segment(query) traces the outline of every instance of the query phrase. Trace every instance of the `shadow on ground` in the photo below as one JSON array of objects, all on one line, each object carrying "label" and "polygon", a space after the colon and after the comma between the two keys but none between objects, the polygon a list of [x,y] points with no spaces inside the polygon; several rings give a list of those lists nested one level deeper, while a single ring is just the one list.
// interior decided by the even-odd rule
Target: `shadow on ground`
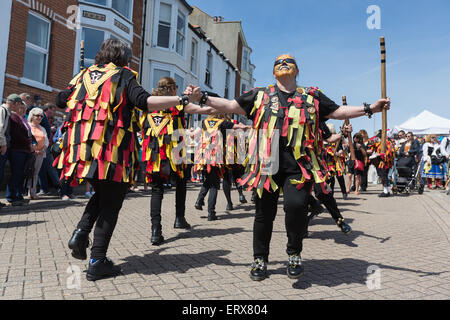
[{"label": "shadow on ground", "polygon": [[157,275],[172,272],[184,273],[191,269],[209,266],[248,266],[248,263],[244,264],[235,264],[225,257],[232,252],[228,250],[212,250],[195,254],[171,254],[159,255],[163,251],[167,249],[161,248],[149,254],[145,254],[143,257],[139,256],[131,256],[122,260],[127,261],[120,265],[124,275],[134,274],[135,273],[151,275]]},{"label": "shadow on ground", "polygon": [[21,227],[29,227],[27,226],[44,223],[48,222],[46,221],[14,221],[16,222],[12,222],[0,223],[0,229],[14,228]]},{"label": "shadow on ground", "polygon": [[[325,259],[323,260],[304,260],[305,274],[292,285],[293,288],[303,290],[315,285],[331,287],[338,286],[342,284],[366,284],[368,277],[372,273],[368,268],[375,266],[381,269],[381,272],[386,269],[391,270],[404,271],[419,274],[420,277],[434,276],[449,272],[450,271],[434,272],[430,272],[392,266],[388,265],[372,263],[367,261],[350,258],[338,260]],[[269,270],[269,276],[275,274],[286,274],[286,267],[281,267],[275,270]],[[284,261],[272,263],[287,264]]]}]

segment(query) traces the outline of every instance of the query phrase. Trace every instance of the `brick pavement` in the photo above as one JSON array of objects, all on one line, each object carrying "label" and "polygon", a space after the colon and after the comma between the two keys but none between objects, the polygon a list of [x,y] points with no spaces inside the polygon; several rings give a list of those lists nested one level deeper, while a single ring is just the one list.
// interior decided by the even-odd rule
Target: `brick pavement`
[{"label": "brick pavement", "polygon": [[[368,191],[357,198],[353,195],[345,202],[336,194],[343,215],[353,228],[353,232],[347,236],[341,233],[327,213],[322,214],[310,225],[310,237],[304,240],[303,256],[305,268],[305,275],[297,281],[288,279],[286,273],[284,214],[280,203],[271,244],[270,262],[268,266],[270,277],[262,282],[254,282],[248,277],[252,254],[253,209],[251,204],[238,205],[237,191],[232,194],[236,210],[228,213],[224,211],[225,200],[221,191],[217,208],[219,220],[210,223],[206,219],[206,211],[197,211],[193,207],[199,187],[190,183],[187,204],[187,219],[193,226],[192,231],[174,230],[174,191],[169,191],[165,196],[163,206],[163,233],[167,241],[157,248],[149,243],[150,232],[149,209],[150,196],[146,194],[130,195],[124,203],[110,248],[109,256],[124,269],[124,275],[95,282],[85,281],[87,262],[73,259],[67,246],[67,242],[82,213],[86,200],[79,199],[71,203],[51,202],[51,208],[41,202],[28,208],[10,208],[0,211],[0,299],[38,299],[74,300],[84,299],[221,300],[250,300],[371,299],[450,299],[450,198],[441,191],[426,191],[422,197],[416,194],[409,197],[399,196],[381,200],[377,197],[379,187],[371,185]],[[381,276],[379,288],[369,289],[366,284],[369,266],[377,266]],[[70,265],[74,270],[78,267],[81,273],[79,288],[67,286]]]}]

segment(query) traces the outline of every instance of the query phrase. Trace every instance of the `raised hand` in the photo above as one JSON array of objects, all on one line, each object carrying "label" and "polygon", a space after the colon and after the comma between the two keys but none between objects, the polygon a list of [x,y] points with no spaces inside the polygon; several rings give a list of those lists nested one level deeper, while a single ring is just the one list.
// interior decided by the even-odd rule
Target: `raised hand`
[{"label": "raised hand", "polygon": [[390,108],[390,104],[391,102],[389,98],[387,99],[381,99],[371,105],[371,109],[373,113],[382,112],[383,110],[384,109],[389,110]]}]

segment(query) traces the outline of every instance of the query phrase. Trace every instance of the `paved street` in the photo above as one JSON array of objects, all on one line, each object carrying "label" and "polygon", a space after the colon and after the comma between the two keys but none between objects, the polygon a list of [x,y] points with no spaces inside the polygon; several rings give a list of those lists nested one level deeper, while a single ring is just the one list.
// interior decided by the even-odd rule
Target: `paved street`
[{"label": "paved street", "polygon": [[[270,277],[262,282],[253,282],[249,277],[252,249],[253,208],[251,204],[238,205],[238,193],[234,190],[232,194],[236,211],[224,212],[226,204],[221,190],[217,207],[219,220],[212,222],[206,220],[206,209],[198,211],[193,208],[200,185],[189,184],[187,207],[187,220],[194,226],[191,231],[173,230],[174,215],[174,190],[165,195],[163,206],[163,233],[167,241],[159,247],[150,245],[149,194],[131,194],[125,202],[110,247],[109,256],[124,269],[124,276],[93,282],[85,281],[87,262],[72,259],[67,243],[83,211],[86,199],[78,199],[71,203],[62,203],[55,199],[43,200],[28,211],[22,208],[7,208],[0,211],[0,299],[144,299],[195,300],[236,299],[251,300],[340,299],[450,299],[450,198],[442,191],[427,191],[421,196],[415,194],[409,197],[398,196],[382,200],[378,199],[379,186],[370,186],[369,191],[356,198],[353,194],[346,202],[337,191],[337,199],[344,216],[354,230],[348,237],[341,233],[328,214],[324,213],[314,220],[310,230],[310,236],[304,242],[303,256],[305,268],[305,275],[297,281],[288,279],[286,272],[284,217],[281,202],[272,237],[269,268]],[[78,277],[69,275],[71,265],[73,270],[81,270],[81,282],[67,281]]]}]

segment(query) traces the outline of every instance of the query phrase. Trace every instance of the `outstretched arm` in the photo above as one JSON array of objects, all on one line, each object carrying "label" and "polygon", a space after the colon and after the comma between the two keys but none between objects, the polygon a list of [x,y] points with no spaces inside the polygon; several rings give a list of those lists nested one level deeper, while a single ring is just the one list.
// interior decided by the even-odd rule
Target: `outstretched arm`
[{"label": "outstretched arm", "polygon": [[[336,110],[328,115],[327,118],[332,119],[342,120],[360,117],[365,115],[365,110],[364,106],[355,107],[347,106],[342,106]],[[372,113],[376,113],[381,112],[384,108],[388,110],[390,109],[390,99],[381,99],[374,103],[375,104],[370,105],[370,109]]]}]

